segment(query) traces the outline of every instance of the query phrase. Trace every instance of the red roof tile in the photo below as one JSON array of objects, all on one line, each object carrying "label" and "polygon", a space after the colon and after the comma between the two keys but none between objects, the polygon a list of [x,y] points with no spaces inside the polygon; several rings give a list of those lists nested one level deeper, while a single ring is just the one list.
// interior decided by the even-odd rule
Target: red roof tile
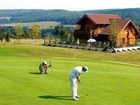
[{"label": "red roof tile", "polygon": [[[115,19],[116,24],[115,22],[116,26],[119,26],[116,28],[118,28],[120,32],[127,24],[130,20],[125,20],[127,19],[123,20],[125,19]],[[113,23],[114,22],[110,20],[110,25],[109,25],[102,30],[100,34],[108,34],[110,30],[110,28]]]},{"label": "red roof tile", "polygon": [[84,18],[86,16],[87,17],[93,22],[97,24],[110,24],[110,19],[120,19],[122,18],[118,15],[112,14],[86,14],[85,16],[84,14]]},{"label": "red roof tile", "polygon": [[[119,30],[118,29],[119,32],[124,28],[131,22],[137,32],[139,33],[139,31],[135,25],[131,20],[125,19],[115,19],[116,24],[115,22],[116,26],[118,26],[118,28]],[[114,22],[110,20],[111,24],[106,27],[102,30],[100,34],[106,34],[110,33],[109,30],[110,32],[110,28],[113,23]]]}]

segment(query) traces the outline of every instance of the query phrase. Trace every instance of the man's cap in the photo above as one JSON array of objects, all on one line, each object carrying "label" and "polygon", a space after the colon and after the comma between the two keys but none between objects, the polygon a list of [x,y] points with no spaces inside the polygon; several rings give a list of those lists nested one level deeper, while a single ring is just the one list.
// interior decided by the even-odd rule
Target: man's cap
[{"label": "man's cap", "polygon": [[47,62],[45,61],[42,62],[45,64],[47,64]]},{"label": "man's cap", "polygon": [[85,72],[88,72],[88,67],[87,66],[83,66],[83,69],[81,69]]}]

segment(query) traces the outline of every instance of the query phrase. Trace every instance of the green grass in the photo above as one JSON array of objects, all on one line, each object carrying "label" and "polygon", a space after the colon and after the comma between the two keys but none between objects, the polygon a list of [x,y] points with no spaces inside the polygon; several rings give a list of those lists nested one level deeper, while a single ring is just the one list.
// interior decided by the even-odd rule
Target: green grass
[{"label": "green grass", "polygon": [[[140,55],[139,51],[120,53],[114,54],[110,53],[106,53],[95,51],[81,50],[75,49],[71,49],[55,47],[49,47],[30,45],[7,45],[1,44],[0,47],[0,105],[74,105],[133,105],[140,105]],[[88,73],[82,73],[81,78],[81,83],[78,88],[79,95],[81,96],[79,101],[74,101],[70,100],[70,86],[68,78],[68,74],[71,68],[78,65],[86,65],[90,68]],[[38,64],[43,60],[52,61],[52,66],[49,70],[49,75],[42,74],[42,75],[38,74]],[[112,60],[114,62],[108,62]],[[127,64],[121,64],[125,62]],[[130,65],[134,63],[136,65]]]}]

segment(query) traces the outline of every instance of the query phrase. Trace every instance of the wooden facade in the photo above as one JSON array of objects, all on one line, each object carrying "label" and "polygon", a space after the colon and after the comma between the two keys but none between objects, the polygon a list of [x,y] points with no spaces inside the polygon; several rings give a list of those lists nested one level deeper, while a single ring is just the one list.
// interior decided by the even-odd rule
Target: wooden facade
[{"label": "wooden facade", "polygon": [[121,30],[120,33],[118,33],[116,40],[117,47],[122,47],[131,46],[135,46],[137,43],[137,38],[139,34],[139,33],[134,27],[131,22],[131,20],[128,25],[125,27],[123,27],[125,28]]},{"label": "wooden facade", "polygon": [[89,38],[93,38],[97,40],[98,41],[107,41],[109,40],[109,36],[112,35],[110,31],[111,27],[113,23],[113,20],[115,20],[116,24],[115,28],[116,27],[118,27],[118,30],[114,38],[116,45],[114,46],[119,47],[132,46],[136,45],[137,41],[136,38],[137,40],[138,35],[140,35],[140,31],[139,30],[134,23],[130,20],[125,19],[121,19],[121,17],[117,15],[107,14],[86,14],[77,22],[77,26],[74,31],[74,36],[77,40],[77,38],[81,40],[88,40]]}]

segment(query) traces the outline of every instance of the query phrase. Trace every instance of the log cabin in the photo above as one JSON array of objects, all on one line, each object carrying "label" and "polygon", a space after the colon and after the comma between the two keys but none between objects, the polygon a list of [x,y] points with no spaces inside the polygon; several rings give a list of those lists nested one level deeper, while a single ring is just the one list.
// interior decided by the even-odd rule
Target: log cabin
[{"label": "log cabin", "polygon": [[[119,15],[113,14],[85,14],[84,16],[80,18],[76,24],[76,26],[74,30],[74,35],[75,39],[84,40],[88,40],[89,38],[93,38],[97,40],[98,41],[106,42],[112,40],[114,40],[115,45],[114,46],[114,47],[118,47],[135,46],[137,43],[137,38],[140,34],[139,28],[137,27],[135,23],[128,19],[122,19]],[[113,39],[110,38],[112,37]]]}]

